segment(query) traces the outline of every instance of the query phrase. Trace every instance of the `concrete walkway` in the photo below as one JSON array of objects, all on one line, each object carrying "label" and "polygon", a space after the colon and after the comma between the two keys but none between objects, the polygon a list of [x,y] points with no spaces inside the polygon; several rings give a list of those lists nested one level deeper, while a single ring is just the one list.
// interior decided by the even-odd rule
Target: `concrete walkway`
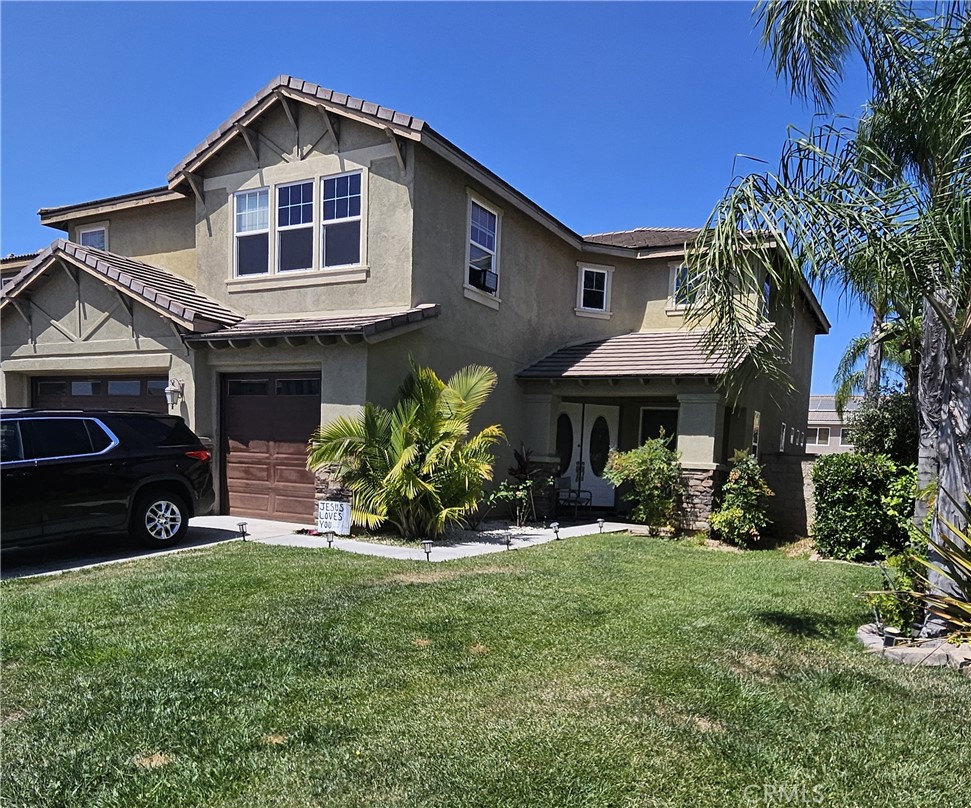
[{"label": "concrete walkway", "polygon": [[[492,536],[479,541],[452,542],[435,542],[427,561],[441,562],[507,551],[507,547],[503,540]],[[337,537],[333,542],[333,548],[358,554],[405,560],[426,561],[425,554],[420,546],[415,547],[372,543],[346,538]],[[280,535],[257,537],[254,531],[254,540],[267,544],[311,548],[327,548],[327,541],[321,537],[289,533]],[[508,550],[522,549],[556,540],[553,529],[512,534]],[[600,529],[597,523],[560,528],[559,533],[560,540],[599,533]],[[621,523],[605,522],[602,533],[626,532],[631,526]]]}]

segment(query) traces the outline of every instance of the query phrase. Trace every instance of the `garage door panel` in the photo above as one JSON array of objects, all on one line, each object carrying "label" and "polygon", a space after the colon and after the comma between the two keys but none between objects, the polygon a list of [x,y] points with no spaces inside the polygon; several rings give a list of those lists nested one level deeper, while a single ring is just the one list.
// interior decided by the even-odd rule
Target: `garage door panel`
[{"label": "garage door panel", "polygon": [[234,514],[256,516],[308,523],[314,520],[315,476],[306,470],[307,441],[320,424],[320,375],[259,373],[226,377],[223,387],[227,510]]}]

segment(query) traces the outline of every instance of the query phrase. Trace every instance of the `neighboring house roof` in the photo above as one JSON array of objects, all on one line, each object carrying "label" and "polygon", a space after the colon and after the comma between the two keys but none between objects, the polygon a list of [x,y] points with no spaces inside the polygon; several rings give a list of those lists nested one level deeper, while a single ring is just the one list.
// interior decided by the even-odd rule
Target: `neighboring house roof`
[{"label": "neighboring house roof", "polygon": [[243,317],[199,292],[189,281],[162,268],[105,251],[81,246],[59,238],[42,252],[4,287],[0,299],[0,308],[14,301],[37,283],[46,272],[60,260],[87,272],[121,292],[180,324],[189,331],[207,331],[239,322]]},{"label": "neighboring house roof", "polygon": [[[708,356],[703,343],[705,331],[671,331],[637,332],[563,347],[519,372],[517,377],[550,379],[563,378],[678,377],[690,376],[701,377],[717,376],[737,366],[738,362],[732,362],[724,355]],[[762,335],[757,331],[753,336],[753,345]]]},{"label": "neighboring house roof", "polygon": [[[845,419],[837,412],[834,396],[810,396],[808,419],[808,425],[824,424],[822,425],[834,424],[838,425],[843,424]],[[858,409],[863,399],[859,396],[854,396],[849,399],[844,409],[844,416]]]},{"label": "neighboring house roof", "polygon": [[416,325],[425,320],[439,316],[440,308],[439,304],[423,304],[416,307],[392,312],[369,312],[313,318],[265,319],[244,320],[233,326],[211,333],[191,335],[186,338],[187,342],[204,342],[272,338],[332,336],[382,337],[392,331],[398,332],[405,327]]}]

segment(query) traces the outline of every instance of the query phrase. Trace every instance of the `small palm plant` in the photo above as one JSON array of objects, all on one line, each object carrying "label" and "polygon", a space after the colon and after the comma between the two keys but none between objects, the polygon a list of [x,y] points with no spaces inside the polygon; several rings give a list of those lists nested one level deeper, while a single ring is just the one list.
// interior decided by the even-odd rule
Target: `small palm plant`
[{"label": "small palm plant", "polygon": [[357,417],[341,417],[317,429],[309,442],[308,468],[312,471],[328,470],[353,493],[352,522],[371,530],[387,522],[406,538],[435,538],[450,524],[461,523],[476,510],[482,491],[483,481],[491,479],[494,459],[490,448],[505,437],[500,426],[493,424],[472,435],[469,423],[495,387],[498,378],[492,369],[480,366],[467,366],[444,382],[430,369],[413,366],[402,387],[397,404],[390,410],[368,402]]}]

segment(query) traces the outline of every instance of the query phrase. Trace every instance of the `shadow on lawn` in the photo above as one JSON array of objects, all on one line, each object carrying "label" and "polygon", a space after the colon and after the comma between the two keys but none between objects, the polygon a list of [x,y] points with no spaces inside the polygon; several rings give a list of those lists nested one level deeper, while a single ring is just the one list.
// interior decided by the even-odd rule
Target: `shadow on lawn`
[{"label": "shadow on lawn", "polygon": [[767,625],[774,627],[790,635],[807,638],[830,638],[836,636],[845,625],[841,622],[828,615],[816,613],[795,613],[779,611],[764,611],[756,613],[756,618]]}]

